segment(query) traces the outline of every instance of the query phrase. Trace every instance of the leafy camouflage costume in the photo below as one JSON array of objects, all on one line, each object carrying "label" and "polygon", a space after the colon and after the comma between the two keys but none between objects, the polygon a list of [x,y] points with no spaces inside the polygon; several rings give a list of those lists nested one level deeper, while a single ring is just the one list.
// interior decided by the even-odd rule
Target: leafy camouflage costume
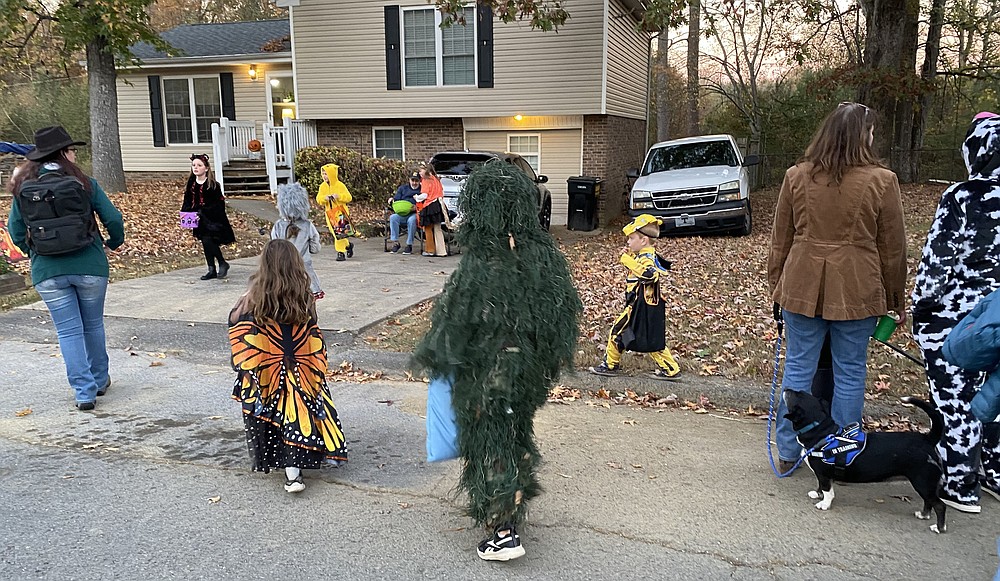
[{"label": "leafy camouflage costume", "polygon": [[523,522],[527,509],[527,501],[539,493],[536,469],[541,458],[533,437],[533,418],[563,366],[571,364],[577,336],[577,321],[582,309],[566,262],[550,235],[539,227],[536,185],[519,171],[501,162],[490,162],[472,172],[457,202],[463,219],[456,234],[463,256],[431,312],[431,327],[414,352],[414,364],[434,377],[453,377],[453,401],[458,427],[458,442],[463,464],[459,487],[469,493],[469,515],[478,523],[492,527]]}]

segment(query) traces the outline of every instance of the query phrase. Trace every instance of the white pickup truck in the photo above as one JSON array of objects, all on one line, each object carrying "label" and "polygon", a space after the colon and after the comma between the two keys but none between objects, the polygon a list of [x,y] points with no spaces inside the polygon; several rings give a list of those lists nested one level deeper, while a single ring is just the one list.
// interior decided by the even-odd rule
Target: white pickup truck
[{"label": "white pickup truck", "polygon": [[662,219],[661,233],[687,233],[734,232],[746,236],[752,231],[752,216],[750,203],[748,166],[760,163],[757,155],[742,156],[732,135],[707,135],[655,143],[648,151],[641,169],[629,169],[627,174],[634,182],[628,199],[628,214],[633,217],[643,214],[651,214]]}]

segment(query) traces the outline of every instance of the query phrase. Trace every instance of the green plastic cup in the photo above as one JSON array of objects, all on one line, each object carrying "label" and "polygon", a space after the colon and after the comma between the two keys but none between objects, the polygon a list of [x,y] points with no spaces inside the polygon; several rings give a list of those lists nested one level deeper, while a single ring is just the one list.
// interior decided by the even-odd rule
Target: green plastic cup
[{"label": "green plastic cup", "polygon": [[876,327],[872,333],[872,337],[877,340],[883,342],[887,342],[894,332],[897,326],[897,318],[888,314],[882,316],[878,319]]}]

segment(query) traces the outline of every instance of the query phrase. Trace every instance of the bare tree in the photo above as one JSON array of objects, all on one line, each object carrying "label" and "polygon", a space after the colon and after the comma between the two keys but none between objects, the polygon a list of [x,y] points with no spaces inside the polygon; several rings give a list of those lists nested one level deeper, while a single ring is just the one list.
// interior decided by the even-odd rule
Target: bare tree
[{"label": "bare tree", "polygon": [[701,0],[689,0],[687,47],[687,78],[686,93],[687,115],[687,131],[689,135],[698,135],[700,131],[699,98],[700,74],[700,44]]},{"label": "bare tree", "polygon": [[717,46],[713,52],[702,51],[702,56],[709,64],[709,70],[701,76],[708,90],[721,96],[733,105],[746,120],[752,142],[760,142],[763,130],[763,114],[760,103],[760,89],[765,67],[769,67],[767,82],[780,82],[781,76],[775,55],[780,44],[784,43],[783,24],[791,21],[793,4],[779,1],[772,4],[767,0],[729,0],[722,6],[702,5],[702,14],[708,24],[706,34]]},{"label": "bare tree", "polygon": [[657,36],[657,45],[654,64],[654,85],[653,90],[655,105],[657,129],[656,134],[656,141],[664,141],[670,139],[670,129],[672,114],[672,103],[668,97],[669,89],[669,73],[670,69],[669,56],[669,42],[665,34]]}]

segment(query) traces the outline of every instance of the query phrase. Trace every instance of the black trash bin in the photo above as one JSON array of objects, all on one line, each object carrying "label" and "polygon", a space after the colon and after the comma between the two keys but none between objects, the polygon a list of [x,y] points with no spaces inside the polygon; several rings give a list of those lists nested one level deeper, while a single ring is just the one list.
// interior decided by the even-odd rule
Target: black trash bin
[{"label": "black trash bin", "polygon": [[598,222],[597,206],[603,180],[595,177],[577,176],[567,179],[569,201],[567,227],[570,230],[591,231],[597,228]]}]

